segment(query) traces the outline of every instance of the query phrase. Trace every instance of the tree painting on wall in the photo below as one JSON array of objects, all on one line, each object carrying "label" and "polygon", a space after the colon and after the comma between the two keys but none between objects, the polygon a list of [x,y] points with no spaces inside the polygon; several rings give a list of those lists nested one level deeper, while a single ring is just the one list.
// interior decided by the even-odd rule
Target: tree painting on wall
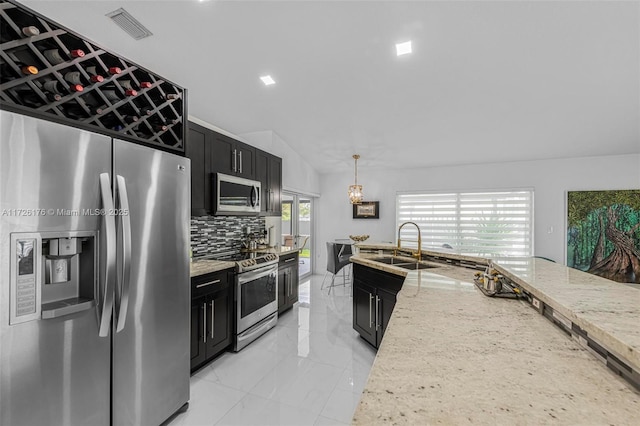
[{"label": "tree painting on wall", "polygon": [[614,281],[628,283],[640,283],[640,190],[614,190],[610,191],[570,191],[567,195],[568,232],[567,237],[567,265]]}]

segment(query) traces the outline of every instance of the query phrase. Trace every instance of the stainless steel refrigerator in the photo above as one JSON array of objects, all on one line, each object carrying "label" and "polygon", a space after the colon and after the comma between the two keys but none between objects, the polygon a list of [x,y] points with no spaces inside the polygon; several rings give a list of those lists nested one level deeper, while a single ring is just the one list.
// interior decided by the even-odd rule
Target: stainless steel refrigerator
[{"label": "stainless steel refrigerator", "polygon": [[190,164],[186,158],[93,133],[0,110],[0,405],[0,425],[119,425],[158,425],[189,402],[189,255]]}]

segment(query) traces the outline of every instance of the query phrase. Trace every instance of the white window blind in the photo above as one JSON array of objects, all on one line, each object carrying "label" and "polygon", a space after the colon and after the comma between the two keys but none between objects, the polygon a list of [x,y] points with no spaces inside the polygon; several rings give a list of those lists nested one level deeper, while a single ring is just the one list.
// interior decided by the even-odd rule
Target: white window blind
[{"label": "white window blind", "polygon": [[[396,205],[398,226],[407,221],[415,222],[420,228],[423,248],[451,248],[462,254],[489,256],[530,256],[533,252],[533,190],[519,190],[517,191],[485,192],[411,193],[398,194]],[[417,247],[417,229],[412,226],[404,226],[401,232],[402,246]]]}]

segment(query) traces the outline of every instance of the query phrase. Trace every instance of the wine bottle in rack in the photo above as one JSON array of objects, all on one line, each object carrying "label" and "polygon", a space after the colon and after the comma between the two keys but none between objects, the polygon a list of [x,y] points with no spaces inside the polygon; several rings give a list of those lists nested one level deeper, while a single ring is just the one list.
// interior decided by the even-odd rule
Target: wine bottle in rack
[{"label": "wine bottle in rack", "polygon": [[81,73],[78,71],[69,71],[64,74],[64,78],[65,80],[73,85],[78,85],[82,86],[84,84],[81,78]]},{"label": "wine bottle in rack", "polygon": [[134,115],[127,115],[123,116],[124,121],[129,124],[138,122],[139,121],[139,117]]},{"label": "wine bottle in rack", "polygon": [[70,83],[70,90],[73,92],[80,92],[84,91],[84,83],[81,78],[81,73],[78,71],[69,71],[64,74],[63,78]]},{"label": "wine bottle in rack", "polygon": [[153,87],[152,86],[152,83],[148,81],[141,81],[140,83],[140,87],[144,89]]},{"label": "wine bottle in rack", "polygon": [[122,94],[121,89],[116,86],[112,81],[102,86],[101,89],[102,94],[112,103],[116,103],[122,100],[123,98]]},{"label": "wine bottle in rack", "polygon": [[[67,61],[60,53],[60,49],[56,48],[51,48],[53,49],[48,49],[43,52],[43,54],[48,61],[53,65],[57,65]],[[73,59],[85,56],[84,50],[79,49],[75,49],[70,51],[70,55],[71,59]]]},{"label": "wine bottle in rack", "polygon": [[153,108],[148,106],[143,106],[145,107],[140,108],[140,114],[143,115],[149,116],[153,114]]},{"label": "wine bottle in rack", "polygon": [[163,132],[169,128],[169,127],[165,121],[160,118],[156,116],[155,116],[150,119],[149,120],[149,125],[150,123],[152,129],[157,132]]},{"label": "wine bottle in rack", "polygon": [[59,49],[48,49],[43,52],[43,54],[48,61],[53,65],[61,64],[61,63],[65,62],[65,60],[60,54],[60,53]]},{"label": "wine bottle in rack", "polygon": [[108,73],[111,75],[118,75],[122,73],[122,69],[120,67],[114,66],[108,68]]},{"label": "wine bottle in rack", "polygon": [[80,84],[74,84],[72,83],[69,87],[72,92],[83,92],[84,90],[84,86]]},{"label": "wine bottle in rack", "polygon": [[40,34],[40,30],[35,26],[25,26],[21,28],[21,32],[24,36],[29,37],[31,37],[36,36]]},{"label": "wine bottle in rack", "polygon": [[162,95],[158,93],[154,93],[152,96],[152,100],[158,104],[161,104],[169,100],[174,100],[180,97],[179,96],[179,95],[172,93],[164,95]]},{"label": "wine bottle in rack", "polygon": [[92,114],[97,115],[101,115],[107,107],[103,105],[101,106],[97,106],[87,103],[87,107],[88,107]]},{"label": "wine bottle in rack", "polygon": [[125,95],[130,96],[136,96],[137,92],[133,87],[130,80],[118,80],[119,84],[125,89]]},{"label": "wine bottle in rack", "polygon": [[86,68],[86,72],[90,75],[90,78],[91,82],[100,82],[104,81],[104,77],[98,72],[98,68],[95,66],[90,66]]},{"label": "wine bottle in rack", "polygon": [[15,64],[20,68],[22,74],[27,76],[39,74],[39,68],[35,66],[19,62]]},{"label": "wine bottle in rack", "polygon": [[47,92],[44,92],[45,95],[49,101],[54,102],[60,101],[62,99],[62,95],[58,93],[54,93],[46,91]]},{"label": "wine bottle in rack", "polygon": [[46,92],[52,93],[52,94],[61,96],[66,94],[61,88],[61,87],[58,81],[54,80],[50,80],[43,83],[43,87]]}]

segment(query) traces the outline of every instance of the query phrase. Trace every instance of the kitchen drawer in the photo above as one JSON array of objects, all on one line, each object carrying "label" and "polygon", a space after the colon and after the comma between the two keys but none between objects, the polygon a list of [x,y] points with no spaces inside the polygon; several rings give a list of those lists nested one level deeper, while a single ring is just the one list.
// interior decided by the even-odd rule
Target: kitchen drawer
[{"label": "kitchen drawer", "polygon": [[294,252],[283,254],[279,254],[279,265],[280,267],[285,266],[292,263],[294,258],[295,260],[298,256],[298,251],[292,251]]},{"label": "kitchen drawer", "polygon": [[225,270],[202,275],[191,278],[191,299],[205,295],[224,289],[228,288],[233,279],[233,273],[234,275],[233,267]]},{"label": "kitchen drawer", "polygon": [[354,274],[362,281],[383,289],[393,294],[397,294],[401,290],[405,277],[370,268],[359,264],[353,264]]}]

